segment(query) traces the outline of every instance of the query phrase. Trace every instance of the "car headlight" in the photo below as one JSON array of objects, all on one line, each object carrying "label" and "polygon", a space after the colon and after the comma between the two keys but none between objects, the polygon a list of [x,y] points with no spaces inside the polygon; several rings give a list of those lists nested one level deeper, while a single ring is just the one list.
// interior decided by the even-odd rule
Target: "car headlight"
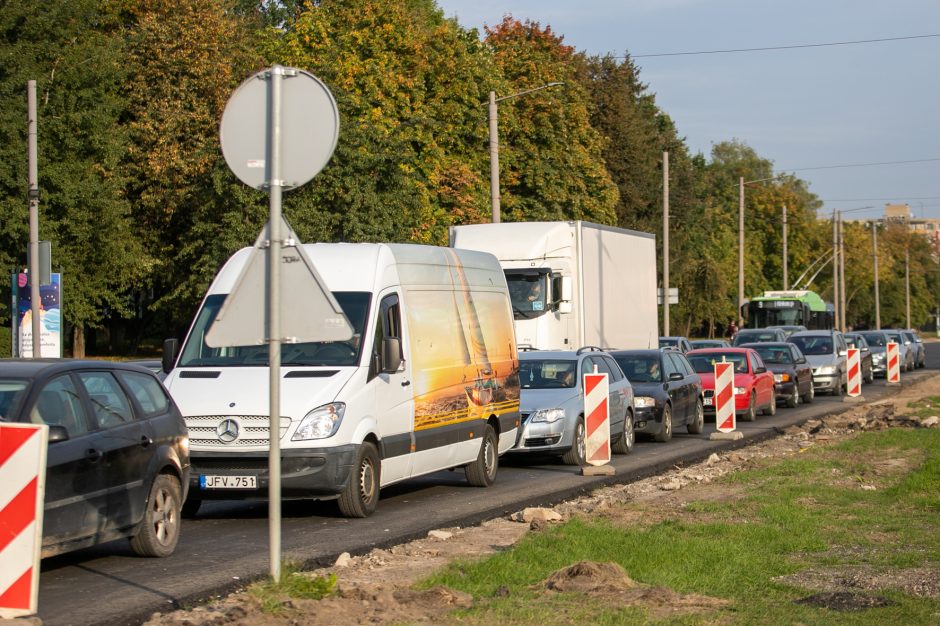
[{"label": "car headlight", "polygon": [[831,365],[827,365],[825,366],[821,366],[817,369],[815,373],[819,375],[834,375],[836,372],[836,367]]},{"label": "car headlight", "polygon": [[741,395],[747,393],[747,388],[745,387],[735,387],[734,389],[734,393],[738,395]]},{"label": "car headlight", "polygon": [[872,356],[873,362],[880,362],[884,361],[886,357],[885,353],[877,353]]},{"label": "car headlight", "polygon": [[345,403],[333,403],[316,408],[309,412],[303,419],[291,439],[293,441],[300,441],[326,438],[332,436],[338,430],[345,411]]},{"label": "car headlight", "polygon": [[651,408],[655,407],[656,403],[655,398],[651,397],[643,396],[636,396],[634,399],[634,404],[635,408]]},{"label": "car headlight", "polygon": [[557,408],[552,408],[550,409],[540,409],[535,411],[532,415],[530,421],[533,422],[539,422],[552,423],[565,418],[565,409]]},{"label": "car headlight", "polygon": [[775,382],[779,383],[784,382],[789,382],[790,380],[790,375],[786,373],[781,373],[783,374],[775,374],[774,377]]}]

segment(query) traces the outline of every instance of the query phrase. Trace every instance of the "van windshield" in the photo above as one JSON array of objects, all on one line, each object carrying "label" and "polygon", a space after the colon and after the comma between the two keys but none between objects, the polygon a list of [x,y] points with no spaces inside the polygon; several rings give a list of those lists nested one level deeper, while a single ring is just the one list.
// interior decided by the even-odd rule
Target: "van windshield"
[{"label": "van windshield", "polygon": [[[334,296],[346,315],[353,329],[353,337],[347,341],[281,344],[281,365],[286,366],[352,366],[358,364],[361,351],[361,340],[372,294],[366,292],[333,292]],[[204,338],[225,299],[225,293],[208,296],[198,315],[178,362],[179,367],[267,366],[268,362],[268,345],[258,345],[212,348],[206,345]]]}]

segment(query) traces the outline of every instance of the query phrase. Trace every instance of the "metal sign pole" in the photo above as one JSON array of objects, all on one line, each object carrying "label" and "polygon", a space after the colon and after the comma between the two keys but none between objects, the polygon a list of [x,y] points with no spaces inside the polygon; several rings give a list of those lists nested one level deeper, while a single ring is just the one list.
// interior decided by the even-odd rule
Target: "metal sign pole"
[{"label": "metal sign pole", "polygon": [[269,192],[270,196],[270,238],[267,258],[269,274],[268,291],[269,385],[270,389],[269,444],[269,521],[270,571],[272,579],[277,583],[280,579],[281,531],[281,508],[280,419],[280,408],[279,387],[281,356],[280,345],[280,270],[279,263],[281,244],[281,215],[282,181],[280,175],[281,113],[281,82],[284,67],[275,64],[269,74],[270,112]]},{"label": "metal sign pole", "polygon": [[[41,303],[39,267],[39,225],[38,208],[39,204],[37,142],[37,107],[36,80],[29,80],[27,85],[28,113],[28,170],[29,236],[29,277],[31,308],[32,357],[41,358],[41,318],[40,311]],[[21,349],[20,356],[25,356]]]}]

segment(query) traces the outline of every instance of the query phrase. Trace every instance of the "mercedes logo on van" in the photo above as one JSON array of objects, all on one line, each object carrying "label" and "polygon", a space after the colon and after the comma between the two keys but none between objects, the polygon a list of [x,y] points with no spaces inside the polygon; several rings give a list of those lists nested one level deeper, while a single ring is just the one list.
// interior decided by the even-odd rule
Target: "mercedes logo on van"
[{"label": "mercedes logo on van", "polygon": [[216,431],[220,441],[224,443],[230,443],[237,439],[239,432],[239,424],[233,419],[225,419],[217,426]]}]

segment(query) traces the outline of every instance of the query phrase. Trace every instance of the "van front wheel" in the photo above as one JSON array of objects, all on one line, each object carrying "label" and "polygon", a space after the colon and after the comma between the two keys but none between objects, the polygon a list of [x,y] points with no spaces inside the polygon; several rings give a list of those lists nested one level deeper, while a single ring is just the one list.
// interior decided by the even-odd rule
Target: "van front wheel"
[{"label": "van front wheel", "polygon": [[465,472],[468,483],[476,487],[488,487],[494,483],[498,469],[498,444],[495,432],[491,425],[487,424],[484,429],[480,451],[477,460],[465,466]]},{"label": "van front wheel", "polygon": [[355,465],[345,488],[338,501],[340,512],[346,517],[355,517],[362,518],[367,517],[373,513],[377,507],[380,489],[380,462],[376,448],[371,442],[364,442],[360,447]]}]

